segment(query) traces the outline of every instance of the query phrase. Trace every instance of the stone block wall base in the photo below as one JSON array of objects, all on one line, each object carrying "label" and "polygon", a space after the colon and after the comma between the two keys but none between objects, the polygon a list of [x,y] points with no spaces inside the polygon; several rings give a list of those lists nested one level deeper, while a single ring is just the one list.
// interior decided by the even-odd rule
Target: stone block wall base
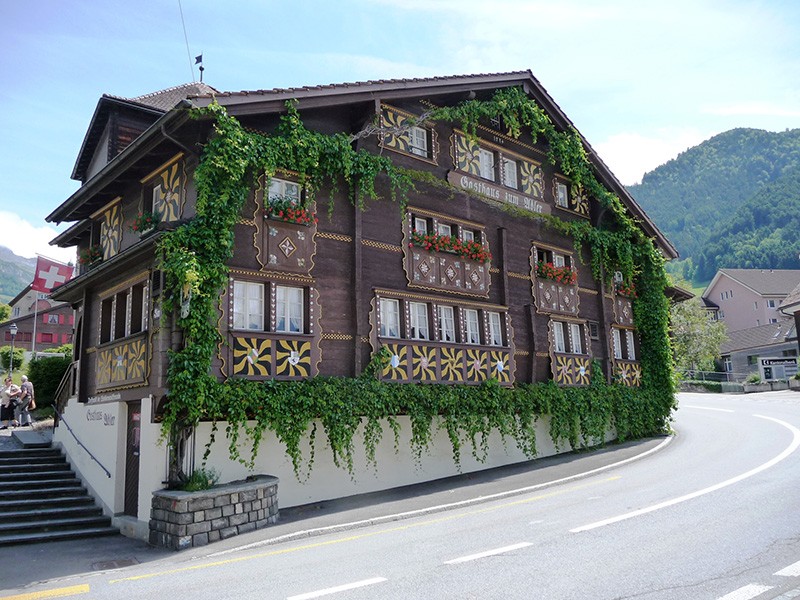
[{"label": "stone block wall base", "polygon": [[153,493],[151,517],[149,524],[149,544],[179,550],[205,545],[240,534],[260,529],[277,522],[278,516],[278,502],[277,498],[278,478],[267,475],[258,475],[239,481],[217,486],[207,490],[195,492],[160,490]]}]

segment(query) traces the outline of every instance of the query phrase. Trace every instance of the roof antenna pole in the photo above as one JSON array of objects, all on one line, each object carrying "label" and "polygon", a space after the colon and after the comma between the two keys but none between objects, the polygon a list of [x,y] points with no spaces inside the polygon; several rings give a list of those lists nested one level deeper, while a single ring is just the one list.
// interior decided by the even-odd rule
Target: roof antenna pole
[{"label": "roof antenna pole", "polygon": [[195,64],[199,64],[200,80],[201,84],[203,81],[203,77],[204,67],[202,63],[203,61],[203,56],[202,54],[195,57]]}]

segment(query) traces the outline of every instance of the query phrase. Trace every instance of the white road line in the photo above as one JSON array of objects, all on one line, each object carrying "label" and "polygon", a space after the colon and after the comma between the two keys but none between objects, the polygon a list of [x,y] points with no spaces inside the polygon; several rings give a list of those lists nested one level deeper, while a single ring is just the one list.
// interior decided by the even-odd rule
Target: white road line
[{"label": "white road line", "polygon": [[689,494],[648,507],[576,528],[570,530],[571,533],[577,533],[594,529],[622,521],[681,503],[721,489],[753,476],[771,467],[785,459],[800,447],[800,430],[783,421],[762,415],[753,416],[775,422],[789,429],[793,435],[792,441],[786,449],[774,458],[751,470],[725,481]]},{"label": "white road line", "polygon": [[735,411],[731,409],[727,409],[707,407],[701,406],[680,404],[678,408],[684,408],[704,410],[717,411],[719,412],[734,413]]},{"label": "white road line", "polygon": [[287,598],[287,600],[307,600],[363,587],[387,581],[387,578],[378,577],[369,579],[315,591],[293,596]]},{"label": "white road line", "polygon": [[469,507],[479,503],[484,503],[539,490],[583,478],[639,460],[661,450],[673,441],[673,436],[667,436],[657,446],[637,455],[600,467],[551,481],[461,501],[434,506],[421,509],[392,514],[365,520],[355,521],[342,524],[299,531],[209,554],[207,557],[217,557],[241,551],[309,537],[341,532],[361,527],[377,525],[454,509]]},{"label": "white road line", "polygon": [[800,576],[800,561],[788,566],[781,570],[775,573],[774,575],[778,576],[793,577]]},{"label": "white road line", "polygon": [[748,600],[757,596],[773,588],[771,586],[767,586],[754,584],[750,584],[734,591],[718,599],[721,600]]},{"label": "white road line", "polygon": [[517,544],[505,547],[487,551],[480,553],[461,557],[447,561],[443,564],[456,564],[479,559],[490,556],[506,553],[532,545],[531,543],[523,542]]}]

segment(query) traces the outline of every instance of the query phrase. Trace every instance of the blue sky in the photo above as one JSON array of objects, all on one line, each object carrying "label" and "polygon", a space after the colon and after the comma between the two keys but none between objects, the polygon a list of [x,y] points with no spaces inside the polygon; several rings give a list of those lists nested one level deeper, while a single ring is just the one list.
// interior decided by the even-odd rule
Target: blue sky
[{"label": "blue sky", "polygon": [[531,70],[623,183],[629,184],[687,148],[721,132],[740,126],[778,131],[800,127],[800,2],[728,0],[605,0],[513,1],[439,0],[239,1],[199,0],[38,0],[31,2],[0,0],[0,232],[0,244],[25,257],[38,253],[66,260],[75,254],[48,246],[48,241],[67,226],[46,224],[43,219],[78,187],[69,177],[99,96],[104,93],[132,97],[200,78],[189,57],[204,54],[205,82],[224,92],[377,79]]}]

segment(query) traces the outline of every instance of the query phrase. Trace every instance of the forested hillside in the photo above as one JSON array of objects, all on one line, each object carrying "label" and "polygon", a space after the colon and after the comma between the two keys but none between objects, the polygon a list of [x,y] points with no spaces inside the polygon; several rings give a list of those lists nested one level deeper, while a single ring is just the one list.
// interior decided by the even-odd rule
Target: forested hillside
[{"label": "forested hillside", "polygon": [[35,257],[30,259],[17,256],[12,251],[0,245],[0,303],[7,303],[20,293],[26,286],[32,282],[35,268],[36,261]]},{"label": "forested hillside", "polygon": [[695,277],[700,280],[710,279],[719,268],[756,268],[797,269],[799,264],[800,244],[800,167],[796,167],[774,182],[763,187],[728,219],[721,221],[719,226],[715,228],[697,259]]},{"label": "forested hillside", "polygon": [[[777,133],[751,129],[735,129],[716,136],[682,153],[676,158],[645,175],[641,184],[629,186],[629,191],[677,248],[690,267],[684,273],[697,281],[706,281],[721,267],[797,268],[797,251],[784,241],[789,238],[790,223],[782,224],[788,216],[800,212],[800,190],[795,182],[800,168],[800,128]],[[768,199],[774,194],[780,194],[780,203]],[[788,263],[793,253],[795,262]]]}]

